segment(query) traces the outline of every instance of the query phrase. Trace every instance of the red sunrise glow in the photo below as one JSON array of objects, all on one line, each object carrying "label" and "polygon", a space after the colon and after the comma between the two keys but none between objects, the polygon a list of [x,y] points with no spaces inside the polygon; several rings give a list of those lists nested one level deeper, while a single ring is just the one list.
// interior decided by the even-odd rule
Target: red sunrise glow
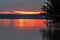
[{"label": "red sunrise glow", "polygon": [[10,14],[12,12],[8,11],[0,11],[0,14]]},{"label": "red sunrise glow", "polygon": [[41,11],[20,11],[16,10],[12,12],[15,14],[47,14],[47,12]]},{"label": "red sunrise glow", "polygon": [[19,14],[40,14],[42,12],[36,12],[24,11],[14,11],[14,13]]},{"label": "red sunrise glow", "polygon": [[42,11],[24,11],[15,10],[11,11],[0,11],[0,14],[42,14],[43,13],[44,14],[48,14],[46,12]]}]

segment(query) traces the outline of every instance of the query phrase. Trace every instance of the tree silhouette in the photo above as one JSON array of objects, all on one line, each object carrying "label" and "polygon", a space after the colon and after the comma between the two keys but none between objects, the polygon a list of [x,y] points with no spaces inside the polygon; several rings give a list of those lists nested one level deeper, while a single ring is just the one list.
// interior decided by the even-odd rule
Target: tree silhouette
[{"label": "tree silhouette", "polygon": [[[46,5],[43,5],[41,9],[46,12],[47,12],[47,14],[52,19],[56,20],[54,21],[56,23],[56,22],[60,22],[60,19],[59,18],[60,18],[60,5],[59,5],[60,4],[60,0],[47,0],[47,2],[44,2]],[[52,35],[51,30],[48,30],[48,36],[51,37],[53,36],[53,38],[58,36],[57,35],[60,36],[59,34],[60,34],[59,32],[60,32],[60,30],[56,30],[56,29],[54,29],[54,34],[55,36]],[[60,28],[60,26],[58,26],[56,25],[54,26],[55,28]],[[54,40],[50,38],[50,40]],[[57,38],[58,39],[59,37]],[[58,34],[56,35],[56,34]],[[59,24],[59,23],[58,23]]]},{"label": "tree silhouette", "polygon": [[[47,0],[47,2],[43,2],[47,5],[43,5],[41,9],[46,12],[47,12],[47,14],[50,19],[54,19],[55,21],[53,22],[59,22],[60,21],[59,17],[60,19],[60,8],[59,3],[60,5],[60,0]],[[51,29],[49,30],[48,30],[47,34],[48,32],[48,36],[49,38],[50,36],[50,40],[54,40],[52,39],[51,39],[53,36],[51,32]],[[59,32],[58,31],[60,31],[60,30],[57,31],[55,31],[56,29],[54,31],[54,35],[58,33],[59,35]],[[55,28],[57,28],[59,27],[60,29],[59,25],[58,27],[56,25]]]},{"label": "tree silhouette", "polygon": [[[56,15],[60,15],[60,8],[59,3],[60,5],[60,0],[47,0],[47,2],[43,2],[48,5],[43,5],[41,9],[46,12],[47,12],[49,17],[53,19],[54,17],[57,18],[58,16]],[[56,19],[55,18],[55,20],[56,20]]]}]

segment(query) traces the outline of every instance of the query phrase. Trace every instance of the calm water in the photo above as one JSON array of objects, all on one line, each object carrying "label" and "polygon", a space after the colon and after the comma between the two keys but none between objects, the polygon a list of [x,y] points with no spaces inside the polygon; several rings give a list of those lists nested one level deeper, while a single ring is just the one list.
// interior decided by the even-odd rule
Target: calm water
[{"label": "calm water", "polygon": [[46,27],[47,20],[45,19],[0,19],[0,27],[8,27],[6,28],[12,27],[20,29],[23,28],[21,29],[30,28],[34,29],[35,27],[35,29],[44,28]]},{"label": "calm water", "polygon": [[39,30],[41,29],[45,29],[46,27],[47,20],[45,19],[0,19],[0,40],[43,40],[42,36]]}]

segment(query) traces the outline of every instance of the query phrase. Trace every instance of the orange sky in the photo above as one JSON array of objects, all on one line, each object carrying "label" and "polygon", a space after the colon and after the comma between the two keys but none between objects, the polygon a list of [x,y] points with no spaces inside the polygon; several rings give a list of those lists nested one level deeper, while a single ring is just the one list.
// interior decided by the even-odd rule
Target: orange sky
[{"label": "orange sky", "polygon": [[4,12],[0,11],[0,14],[10,14],[12,12],[8,11],[2,11]]},{"label": "orange sky", "polygon": [[36,14],[45,13],[42,11],[20,11],[16,10],[14,11],[0,11],[0,14]]}]

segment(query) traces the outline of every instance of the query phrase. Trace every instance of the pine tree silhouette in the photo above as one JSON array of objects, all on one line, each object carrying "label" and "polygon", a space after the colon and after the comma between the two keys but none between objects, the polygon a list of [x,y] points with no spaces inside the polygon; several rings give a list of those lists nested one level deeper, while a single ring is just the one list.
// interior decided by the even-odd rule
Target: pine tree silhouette
[{"label": "pine tree silhouette", "polygon": [[[54,21],[55,24],[56,22],[60,22],[60,0],[47,0],[47,2],[44,2],[46,5],[43,5],[42,8],[41,8],[43,11],[47,12],[47,14],[50,19],[53,19],[56,20]],[[57,30],[56,29],[54,30],[54,35],[52,35],[51,30],[48,30],[48,37],[50,37],[50,40],[53,40],[57,38],[58,39],[59,37],[58,36],[60,36],[59,34],[60,34],[60,30]],[[57,26],[55,25],[54,27],[56,28],[60,28],[60,26]],[[51,39],[53,37],[54,39]],[[56,34],[58,34],[56,35]],[[58,35],[58,36],[57,35]],[[56,37],[56,38],[55,37]],[[58,38],[57,37],[58,37]]]},{"label": "pine tree silhouette", "polygon": [[49,17],[52,19],[58,20],[60,20],[56,18],[60,18],[60,8],[59,3],[60,5],[60,0],[47,0],[47,2],[43,2],[48,5],[43,5],[41,9],[46,12],[47,12]]}]

